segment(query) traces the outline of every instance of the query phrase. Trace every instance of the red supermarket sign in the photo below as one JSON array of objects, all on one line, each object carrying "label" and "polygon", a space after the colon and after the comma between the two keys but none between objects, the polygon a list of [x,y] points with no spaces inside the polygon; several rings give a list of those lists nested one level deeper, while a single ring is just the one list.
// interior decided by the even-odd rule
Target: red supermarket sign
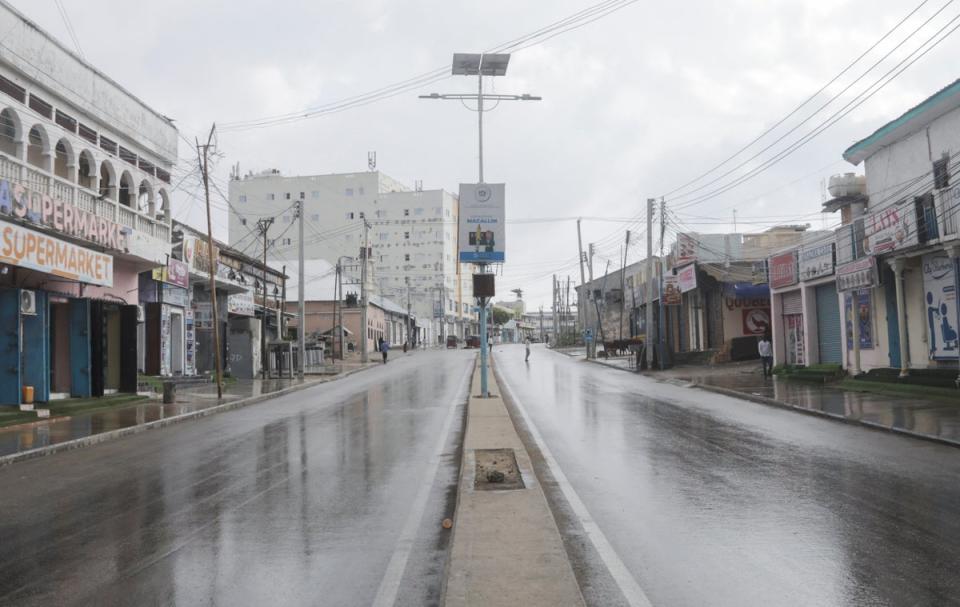
[{"label": "red supermarket sign", "polygon": [[770,258],[769,269],[770,288],[779,288],[792,285],[798,283],[797,256],[796,251],[795,251],[774,256]]}]

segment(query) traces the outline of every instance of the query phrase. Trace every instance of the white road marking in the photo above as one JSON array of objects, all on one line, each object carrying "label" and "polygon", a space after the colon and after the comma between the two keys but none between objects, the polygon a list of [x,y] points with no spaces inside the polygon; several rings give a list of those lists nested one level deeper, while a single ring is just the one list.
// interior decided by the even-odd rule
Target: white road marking
[{"label": "white road marking", "polygon": [[606,567],[627,601],[633,607],[652,607],[652,604],[645,593],[616,552],[566,477],[522,404],[504,378],[500,383],[502,389],[507,391],[512,401],[522,416],[531,435],[538,447],[553,476],[570,506]]},{"label": "white road marking", "polygon": [[417,532],[425,511],[428,498],[441,462],[443,453],[456,412],[461,402],[465,401],[468,395],[468,380],[473,371],[473,365],[469,365],[464,374],[454,402],[448,412],[436,446],[408,517],[402,530],[372,605],[374,607],[391,607],[395,603],[407,563],[415,541]]}]

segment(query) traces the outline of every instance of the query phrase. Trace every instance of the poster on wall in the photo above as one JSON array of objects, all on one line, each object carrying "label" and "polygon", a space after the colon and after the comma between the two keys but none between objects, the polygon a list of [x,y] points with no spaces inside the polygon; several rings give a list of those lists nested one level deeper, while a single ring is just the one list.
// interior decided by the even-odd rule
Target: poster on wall
[{"label": "poster on wall", "polygon": [[859,323],[859,340],[861,349],[872,349],[874,345],[873,328],[872,299],[870,289],[845,293],[845,326],[847,350],[853,350],[853,328],[851,320],[852,316],[851,310],[854,293],[857,297]]},{"label": "poster on wall", "polygon": [[675,261],[676,265],[682,265],[696,260],[697,254],[697,242],[691,235],[684,233],[680,233],[677,237],[677,253]]},{"label": "poster on wall", "polygon": [[927,323],[929,354],[929,359],[958,359],[957,304],[953,262],[946,253],[934,253],[923,256],[922,263],[925,319]]},{"label": "poster on wall", "polygon": [[227,304],[228,313],[231,314],[247,316],[255,316],[254,296],[252,289],[248,289],[239,293],[229,294]]},{"label": "poster on wall", "polygon": [[786,336],[786,363],[792,365],[801,365],[805,364],[804,351],[804,339],[803,318],[802,314],[792,314],[784,316],[784,321]]},{"label": "poster on wall", "polygon": [[195,344],[194,313],[192,308],[188,308],[184,310],[185,337],[185,375],[195,375],[195,364],[194,360]]},{"label": "poster on wall", "polygon": [[204,330],[205,329],[213,329],[213,321],[212,306],[210,302],[194,302],[194,324],[196,329]]}]

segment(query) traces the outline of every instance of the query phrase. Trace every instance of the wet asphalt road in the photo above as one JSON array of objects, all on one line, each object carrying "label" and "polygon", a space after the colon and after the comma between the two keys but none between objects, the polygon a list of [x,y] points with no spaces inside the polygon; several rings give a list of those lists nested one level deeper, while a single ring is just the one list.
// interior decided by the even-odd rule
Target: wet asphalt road
[{"label": "wet asphalt road", "polygon": [[[523,347],[495,347],[499,373],[526,414],[565,478],[631,577],[654,606],[837,605],[960,605],[960,449],[817,418],[653,380],[535,348],[529,364],[523,364]],[[535,453],[535,461],[589,605],[626,604],[607,563],[546,462]],[[525,423],[520,426],[529,445],[532,433]]]},{"label": "wet asphalt road", "polygon": [[0,605],[369,605],[395,598],[398,605],[431,605],[439,601],[450,536],[439,523],[453,512],[467,381],[474,353],[435,350],[392,359],[390,364],[261,404],[100,445],[0,468]]}]

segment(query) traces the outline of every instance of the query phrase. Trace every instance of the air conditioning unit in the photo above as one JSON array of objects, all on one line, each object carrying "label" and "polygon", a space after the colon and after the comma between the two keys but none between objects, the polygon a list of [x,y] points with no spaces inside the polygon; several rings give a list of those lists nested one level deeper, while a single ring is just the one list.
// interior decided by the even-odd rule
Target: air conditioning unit
[{"label": "air conditioning unit", "polygon": [[141,304],[137,304],[137,322],[140,323],[145,322],[145,307]]},{"label": "air conditioning unit", "polygon": [[37,315],[36,304],[36,292],[29,290],[21,290],[20,299],[20,313],[23,315]]}]

